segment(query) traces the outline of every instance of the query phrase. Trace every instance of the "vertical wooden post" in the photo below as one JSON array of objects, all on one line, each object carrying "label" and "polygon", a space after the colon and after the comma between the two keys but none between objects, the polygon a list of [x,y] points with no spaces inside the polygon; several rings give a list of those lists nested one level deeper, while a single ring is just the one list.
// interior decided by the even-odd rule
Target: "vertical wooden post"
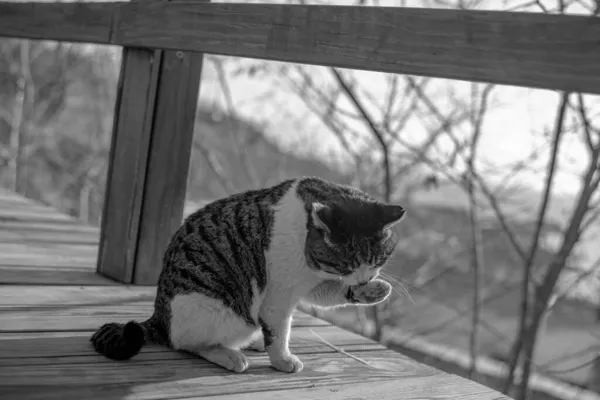
[{"label": "vertical wooden post", "polygon": [[155,284],[162,265],[162,254],[170,237],[181,221],[186,190],[186,186],[202,63],[202,54],[171,51],[151,51],[125,47],[115,109],[113,132],[101,233],[97,272],[123,283]]},{"label": "vertical wooden post", "polygon": [[173,233],[181,225],[187,188],[188,175],[201,73],[203,54],[177,52],[165,52],[162,59],[162,64],[150,150],[142,208],[142,215],[133,280],[137,284],[155,284],[162,268],[163,254]]}]

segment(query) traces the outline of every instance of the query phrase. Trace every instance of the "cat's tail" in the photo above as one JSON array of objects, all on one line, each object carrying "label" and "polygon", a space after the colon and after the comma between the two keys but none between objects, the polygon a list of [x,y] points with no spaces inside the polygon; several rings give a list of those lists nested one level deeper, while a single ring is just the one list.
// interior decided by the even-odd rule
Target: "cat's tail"
[{"label": "cat's tail", "polygon": [[134,321],[127,322],[126,324],[116,323],[108,323],[101,326],[93,335],[90,339],[95,350],[108,358],[116,360],[127,360],[138,354],[141,349],[146,343],[146,338],[149,336],[147,331],[152,323],[152,319],[141,323]]}]

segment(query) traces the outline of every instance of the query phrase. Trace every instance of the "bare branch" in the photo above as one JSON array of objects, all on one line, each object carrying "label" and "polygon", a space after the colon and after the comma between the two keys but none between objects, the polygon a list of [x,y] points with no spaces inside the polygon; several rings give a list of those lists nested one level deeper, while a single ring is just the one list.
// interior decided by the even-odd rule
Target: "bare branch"
[{"label": "bare branch", "polygon": [[392,191],[391,170],[389,156],[388,146],[383,136],[383,133],[379,130],[374,121],[349,85],[339,72],[334,68],[330,69],[336,80],[362,117],[370,129],[372,134],[375,136],[380,146],[383,153],[383,160],[382,164],[384,172],[384,200],[388,203],[391,199]]},{"label": "bare branch", "polygon": [[[476,371],[476,359],[478,351],[478,329],[480,321],[480,310],[479,306],[481,294],[482,278],[482,270],[484,267],[484,257],[482,247],[482,236],[478,213],[478,203],[472,178],[476,173],[475,161],[477,157],[477,152],[479,143],[482,133],[482,123],[487,110],[487,104],[488,98],[493,86],[488,84],[481,95],[479,108],[472,110],[472,128],[473,130],[470,148],[470,154],[467,165],[468,166],[469,178],[467,189],[469,200],[469,218],[471,229],[471,257],[473,276],[473,305],[472,326],[469,344],[471,356],[471,363],[468,374],[471,379]],[[472,96],[474,101],[476,96],[476,84],[472,84]]]},{"label": "bare branch", "polygon": [[552,142],[552,150],[550,159],[548,164],[543,196],[542,197],[542,202],[538,212],[535,229],[533,235],[528,254],[523,266],[523,275],[521,297],[519,331],[510,359],[508,376],[503,389],[504,393],[508,393],[513,384],[514,374],[518,361],[522,346],[522,338],[526,330],[527,318],[529,314],[529,303],[531,280],[531,271],[534,260],[539,247],[539,242],[546,215],[547,207],[551,197],[552,190],[557,163],[558,155],[562,137],[566,110],[569,99],[569,93],[563,93],[557,114]]},{"label": "bare branch", "polygon": [[390,125],[391,114],[394,107],[397,96],[398,90],[398,74],[392,74],[390,80],[389,85],[389,89],[385,107],[383,118],[383,123],[385,127]]},{"label": "bare branch", "polygon": [[595,146],[593,142],[591,131],[591,125],[588,119],[583,96],[581,93],[577,93],[578,101],[578,109],[579,115],[583,124],[583,134],[589,150],[593,150]]},{"label": "bare branch", "polygon": [[548,13],[549,11],[545,6],[540,0],[535,0],[534,2],[544,13]]}]

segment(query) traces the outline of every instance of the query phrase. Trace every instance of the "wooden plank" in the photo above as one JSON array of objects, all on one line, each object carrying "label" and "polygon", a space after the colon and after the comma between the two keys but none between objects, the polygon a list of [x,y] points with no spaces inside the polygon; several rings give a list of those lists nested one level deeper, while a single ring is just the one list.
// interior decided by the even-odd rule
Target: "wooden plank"
[{"label": "wooden plank", "polygon": [[[153,301],[120,300],[109,300],[98,304],[29,308],[0,308],[0,332],[26,331],[30,332],[59,331],[71,331],[75,330],[86,331],[94,330],[104,323],[115,322],[125,323],[131,320],[143,321],[149,318],[153,311]],[[293,326],[325,326],[330,324],[326,322],[299,312],[294,315]]]},{"label": "wooden plank", "polygon": [[[587,16],[413,8],[254,4],[198,4],[194,2],[88,3],[81,4],[15,3],[1,2],[0,7],[0,35],[78,41],[181,50],[395,73],[592,93],[600,93],[600,75],[596,72],[600,61],[600,19]],[[89,33],[83,34],[80,21],[95,20]]]},{"label": "wooden plank", "polygon": [[[133,319],[146,320],[152,313],[156,287],[135,285],[129,286],[118,285],[114,286],[34,286],[0,286],[0,331],[6,332],[23,331],[45,331],[94,330],[103,323],[112,321],[121,322]],[[297,311],[294,315],[294,326],[328,326],[327,322],[301,312]]]},{"label": "wooden plank", "polygon": [[174,233],[181,225],[187,186],[188,173],[193,140],[197,102],[199,94],[203,54],[166,51],[163,56],[156,105],[155,115],[152,127],[152,138],[143,197],[139,236],[133,274],[133,284],[156,284],[161,271],[164,252]]},{"label": "wooden plank", "polygon": [[32,231],[26,232],[7,232],[0,229],[0,243],[20,243],[27,242],[33,244],[45,245],[80,244],[98,245],[98,237],[82,237],[76,233],[70,234],[62,234],[54,235],[43,232]]},{"label": "wooden plank", "polygon": [[79,268],[84,269],[94,269],[97,257],[89,258],[65,259],[65,258],[58,260],[48,260],[48,258],[42,256],[34,257],[28,257],[22,256],[20,257],[12,257],[9,259],[0,259],[0,266],[7,267],[12,267],[16,265],[31,268],[43,267],[61,269],[75,269]]},{"label": "wooden plank", "polygon": [[50,222],[56,221],[59,222],[69,222],[75,224],[81,223],[69,215],[62,214],[57,211],[44,208],[37,208],[34,206],[28,204],[16,207],[8,205],[0,201],[0,220],[4,221],[19,220],[36,220],[41,219]]},{"label": "wooden plank", "polygon": [[[268,400],[275,399],[292,400],[313,399],[344,400],[349,399],[372,400],[395,400],[399,399],[414,400],[430,399],[493,400],[510,399],[496,391],[461,377],[448,375],[415,378],[409,377],[401,380],[383,379],[366,379],[366,382],[349,383],[321,380],[311,385],[303,384],[298,388],[277,388],[278,382],[268,381],[271,385],[267,390],[256,388],[256,385],[247,387],[236,384],[233,388],[240,391],[236,393],[213,394],[215,391],[211,384],[209,398],[230,400],[258,398]],[[82,398],[77,396],[78,390],[87,399],[189,399],[206,399],[206,395],[198,395],[204,392],[205,386],[186,383],[181,396],[176,393],[176,384],[160,383],[151,386],[157,393],[153,394],[148,391],[125,387],[114,387],[106,390],[100,387],[87,387],[80,389],[69,388],[60,390],[50,388],[51,399]],[[38,393],[33,393],[33,389],[11,389],[10,396],[23,396],[18,400],[40,399],[44,398]],[[191,393],[194,389],[198,392],[194,395]],[[43,394],[49,389],[43,388]]]},{"label": "wooden plank", "polygon": [[22,221],[14,221],[6,222],[0,221],[0,230],[4,231],[9,230],[27,231],[36,230],[45,232],[58,233],[62,232],[71,233],[76,233],[90,236],[91,237],[98,237],[99,231],[97,227],[74,224],[63,224],[52,222]]},{"label": "wooden plank", "polygon": [[[6,332],[0,335],[0,365],[32,365],[45,364],[55,359],[59,362],[72,362],[76,360],[80,362],[95,362],[99,359],[106,360],[97,355],[90,344],[89,339],[92,333],[91,331],[77,332],[41,332],[38,337],[5,336]],[[385,346],[356,334],[341,330],[333,326],[316,326],[314,327],[297,327],[293,332],[291,344],[294,349],[300,349],[305,353],[311,352],[316,353],[336,351],[321,340],[321,338],[347,351],[360,351],[385,350]],[[180,359],[180,355],[166,347],[151,345],[143,347],[141,354],[148,353],[172,353],[172,356],[163,356],[167,358]]]},{"label": "wooden plank", "polygon": [[146,42],[161,47],[203,51],[209,53],[398,73],[577,91],[600,93],[600,75],[596,72],[600,61],[600,44],[595,38],[600,37],[600,19],[590,17],[415,8],[257,5],[251,4],[215,4],[199,6],[189,3],[171,4],[146,4],[142,7],[123,7],[121,18],[127,25],[121,25],[117,35],[122,43],[139,46]]},{"label": "wooden plank", "polygon": [[79,267],[56,268],[41,266],[0,266],[0,284],[23,285],[111,285],[115,285],[115,281],[97,274],[94,265]]},{"label": "wooden plank", "polygon": [[[419,380],[421,385],[438,376],[450,377],[432,368],[421,365],[390,351],[374,351],[359,354],[367,365],[340,353],[328,353],[306,354],[302,356],[305,364],[305,371],[297,374],[282,374],[272,369],[265,354],[250,356],[251,367],[245,374],[229,373],[198,358],[191,358],[156,362],[130,361],[121,363],[107,362],[81,364],[77,363],[33,366],[15,366],[0,369],[1,390],[11,399],[55,398],[118,399],[127,398],[148,399],[180,398],[241,393],[260,395],[256,392],[317,387],[326,388],[331,385],[369,383],[374,386],[381,382],[394,381],[398,384],[412,378]],[[439,387],[448,385],[440,382]],[[36,383],[37,387],[32,387],[32,382]],[[299,398],[315,398],[303,396]]]},{"label": "wooden plank", "polygon": [[74,258],[81,257],[95,257],[98,250],[98,246],[94,244],[57,244],[53,243],[49,244],[29,243],[26,240],[21,242],[11,243],[0,243],[0,252],[3,256],[13,254],[17,255],[21,254],[30,255],[45,255],[51,258],[58,256],[70,257]]},{"label": "wooden plank", "polygon": [[56,230],[53,226],[43,225],[32,225],[20,223],[14,224],[6,224],[0,223],[0,242],[7,243],[13,242],[18,243],[28,242],[29,243],[55,243],[78,244],[93,244],[97,245],[99,241],[99,230],[85,231],[78,229],[68,229]]},{"label": "wooden plank", "polygon": [[[114,13],[121,7],[117,4],[95,3],[59,3],[57,7],[48,7],[49,3],[23,3],[17,4],[3,1],[0,5],[0,36],[18,37],[42,40],[57,40],[71,42],[85,42],[107,44],[112,42],[112,30],[115,17]],[[52,31],[52,35],[47,34]]]},{"label": "wooden plank", "polygon": [[30,243],[26,241],[12,241],[8,243],[0,243],[0,266],[8,266],[12,267],[18,265],[48,267],[53,266],[62,267],[93,267],[97,259],[97,245],[91,245],[85,244],[75,245],[47,243],[48,244]]},{"label": "wooden plank", "polygon": [[[446,399],[448,398],[465,400],[469,399],[476,400],[510,400],[510,398],[492,389],[467,379],[453,375],[447,375],[422,378],[403,378],[400,382],[396,380],[362,383],[358,383],[350,385],[339,384],[322,387],[314,387],[285,390],[275,389],[260,393],[260,400],[279,400],[314,399],[343,400],[352,399],[371,400],[398,400]],[[249,399],[252,394],[237,393],[214,396],[215,400],[221,399],[234,400]],[[186,398],[192,400],[202,399],[201,395]]]},{"label": "wooden plank", "polygon": [[82,258],[84,257],[76,258],[56,258],[50,261],[47,257],[41,256],[12,255],[9,257],[7,256],[0,259],[0,266],[9,266],[20,265],[28,267],[45,267],[66,268],[66,269],[82,267],[83,268],[93,268],[96,263],[96,257]]},{"label": "wooden plank", "polygon": [[139,49],[127,48],[123,50],[121,71],[118,84],[114,116],[113,134],[110,153],[103,213],[97,271],[101,274],[121,282],[131,283],[133,275],[133,268],[138,237],[142,201],[151,136],[151,130],[162,52]]},{"label": "wooden plank", "polygon": [[46,287],[42,285],[21,286],[17,287],[5,286],[0,286],[0,308],[37,307],[70,306],[80,306],[109,303],[115,304],[133,301],[153,301],[156,293],[156,287],[115,285],[113,282],[113,286],[105,287],[86,286],[78,287],[66,286]]}]

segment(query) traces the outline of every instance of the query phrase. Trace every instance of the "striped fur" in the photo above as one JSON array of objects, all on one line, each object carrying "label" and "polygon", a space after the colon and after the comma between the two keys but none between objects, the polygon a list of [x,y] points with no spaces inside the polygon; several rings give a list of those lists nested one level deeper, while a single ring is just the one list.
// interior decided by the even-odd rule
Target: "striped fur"
[{"label": "striped fur", "polygon": [[391,290],[390,285],[375,278],[394,249],[397,241],[391,227],[402,218],[404,211],[400,206],[387,205],[373,199],[358,189],[328,182],[318,178],[299,178],[285,181],[273,187],[238,194],[211,203],[188,217],[174,235],[164,255],[163,269],[159,279],[154,313],[149,320],[139,323],[132,321],[125,325],[113,323],[102,326],[91,339],[96,351],[114,359],[127,359],[135,355],[147,341],[193,353],[233,371],[242,372],[248,367],[248,360],[239,350],[252,344],[267,351],[274,368],[287,372],[295,372],[303,369],[300,360],[288,350],[292,311],[300,301],[324,307],[376,304],[386,299]]}]

